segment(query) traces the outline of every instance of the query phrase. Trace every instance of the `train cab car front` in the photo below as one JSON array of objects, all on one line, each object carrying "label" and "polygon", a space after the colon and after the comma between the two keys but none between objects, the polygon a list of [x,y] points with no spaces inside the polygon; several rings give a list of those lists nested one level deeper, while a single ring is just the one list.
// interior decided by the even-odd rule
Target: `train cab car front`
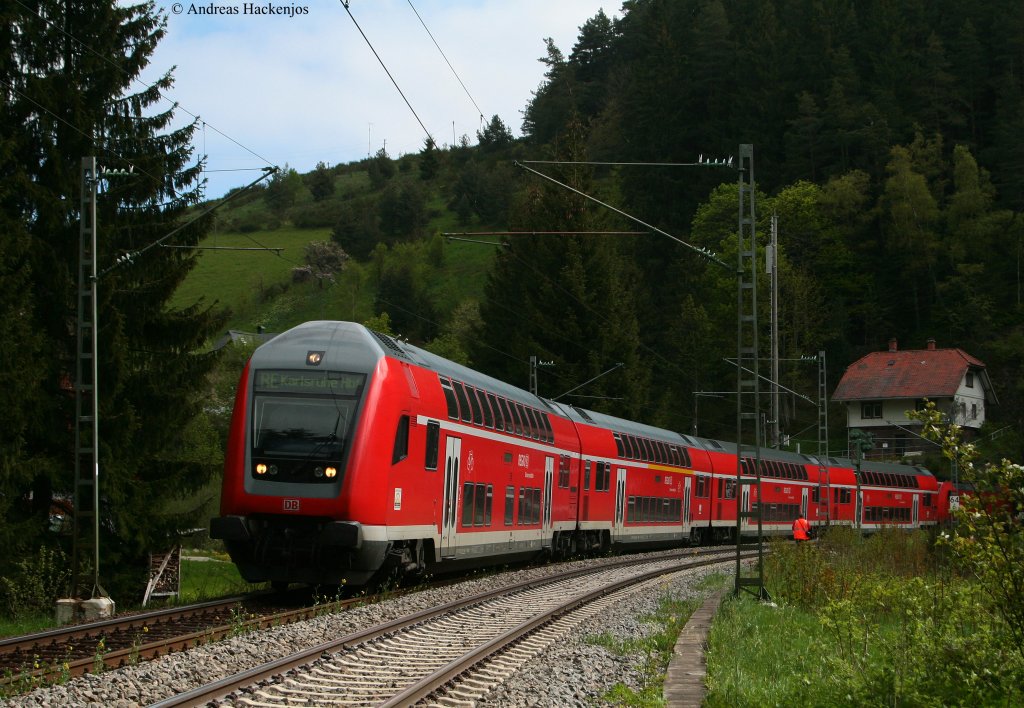
[{"label": "train cab car front", "polygon": [[366,542],[362,522],[353,515],[346,488],[347,471],[358,462],[357,437],[361,413],[378,359],[344,323],[312,323],[320,326],[299,326],[257,349],[243,374],[235,404],[226,455],[220,517],[211,520],[210,538],[223,540],[240,573],[248,582],[300,582],[318,584],[365,583],[379,567],[386,551],[385,544]]}]

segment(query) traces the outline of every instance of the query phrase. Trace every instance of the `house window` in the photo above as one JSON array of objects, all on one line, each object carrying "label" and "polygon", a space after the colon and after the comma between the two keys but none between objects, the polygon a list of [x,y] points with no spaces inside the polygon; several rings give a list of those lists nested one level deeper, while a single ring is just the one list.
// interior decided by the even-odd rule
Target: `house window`
[{"label": "house window", "polygon": [[969,371],[966,375],[965,385],[969,388],[974,388],[974,373]]},{"label": "house window", "polygon": [[972,404],[971,407],[971,418],[972,420],[976,420],[978,416],[977,404]]},{"label": "house window", "polygon": [[862,402],[861,417],[863,419],[882,419],[882,404],[879,400],[872,402]]}]

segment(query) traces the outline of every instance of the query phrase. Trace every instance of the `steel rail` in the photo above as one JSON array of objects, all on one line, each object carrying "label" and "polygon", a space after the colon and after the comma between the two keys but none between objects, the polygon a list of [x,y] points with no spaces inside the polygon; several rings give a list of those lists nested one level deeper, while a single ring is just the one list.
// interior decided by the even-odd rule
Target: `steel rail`
[{"label": "steel rail", "polygon": [[[518,582],[420,611],[361,630],[235,674],[152,704],[150,708],[176,708],[180,706],[198,706],[223,698],[236,690],[274,676],[285,673],[320,658],[322,655],[354,647],[385,635],[394,633],[429,620],[512,592],[533,589],[557,582],[627,566],[653,562],[651,558],[629,558],[609,563],[572,570],[552,576]],[[732,549],[728,545],[711,549],[697,550],[688,549],[664,555],[660,560],[676,557],[682,559],[727,553]],[[731,557],[710,562],[730,562]]]},{"label": "steel rail", "polygon": [[[525,636],[589,603],[632,585],[636,585],[653,578],[689,569],[733,561],[734,557],[701,561],[685,560],[675,567],[654,569],[631,578],[620,580],[573,598],[554,608],[524,622],[440,668],[382,704],[379,708],[390,708],[411,705],[433,694],[457,677],[521,640]],[[757,557],[756,552],[741,555],[744,559]]]}]

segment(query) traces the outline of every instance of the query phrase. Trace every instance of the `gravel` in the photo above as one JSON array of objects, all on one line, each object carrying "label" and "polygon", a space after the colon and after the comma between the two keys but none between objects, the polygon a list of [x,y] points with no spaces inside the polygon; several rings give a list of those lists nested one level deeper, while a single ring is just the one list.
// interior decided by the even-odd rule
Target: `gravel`
[{"label": "gravel", "polygon": [[[7,699],[10,706],[129,708],[148,705],[210,682],[358,630],[435,605],[522,580],[545,576],[555,571],[549,566],[530,569],[494,574],[438,589],[428,590],[299,623],[242,635],[130,667],[72,679],[63,684],[37,689],[25,695]],[[477,705],[506,707],[589,706],[610,704],[603,696],[618,683],[637,690],[641,687],[646,657],[618,655],[602,646],[588,642],[586,638],[606,634],[618,643],[647,636],[657,630],[641,618],[654,613],[660,600],[668,594],[681,600],[701,594],[692,587],[696,581],[715,570],[702,568],[684,572],[655,590],[634,594],[586,624],[585,629],[554,645],[497,688]],[[576,561],[573,565],[595,565],[605,560]],[[718,566],[718,572],[731,572],[731,565]]]}]

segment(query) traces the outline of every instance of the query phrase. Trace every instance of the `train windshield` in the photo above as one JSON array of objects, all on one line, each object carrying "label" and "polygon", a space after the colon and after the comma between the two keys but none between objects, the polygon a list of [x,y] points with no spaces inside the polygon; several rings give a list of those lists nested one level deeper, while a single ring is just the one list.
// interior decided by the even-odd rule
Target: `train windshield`
[{"label": "train windshield", "polygon": [[340,459],[351,434],[355,418],[355,410],[361,396],[365,379],[365,375],[339,372],[295,372],[260,370],[255,374],[253,412],[253,450],[258,456],[335,460]]}]

